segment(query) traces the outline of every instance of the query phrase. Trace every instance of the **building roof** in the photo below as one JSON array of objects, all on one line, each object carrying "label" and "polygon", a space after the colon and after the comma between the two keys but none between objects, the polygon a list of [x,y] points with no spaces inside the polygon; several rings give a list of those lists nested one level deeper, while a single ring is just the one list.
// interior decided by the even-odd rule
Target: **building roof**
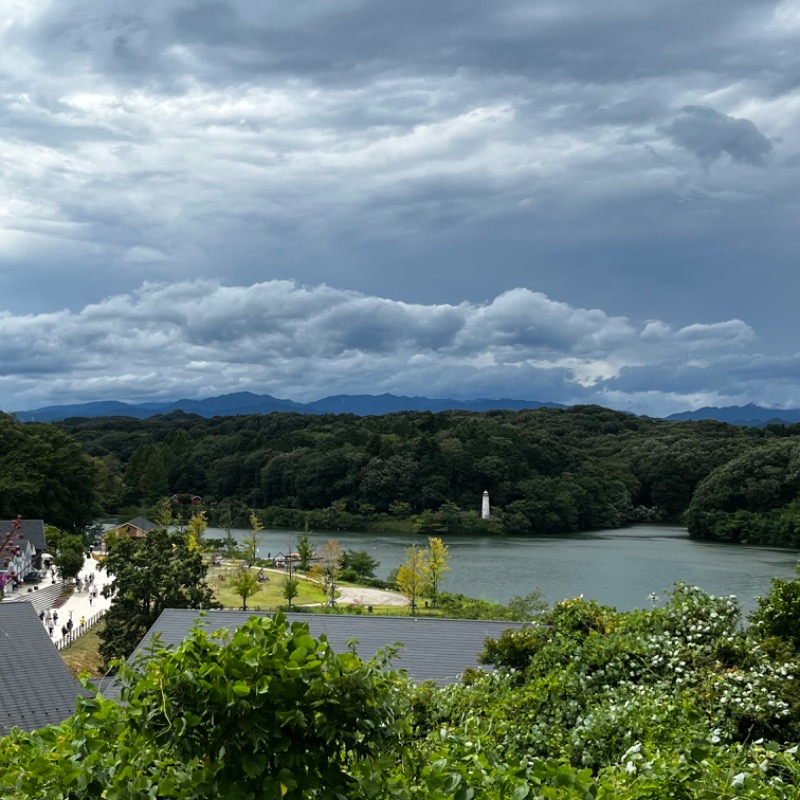
[{"label": "building roof", "polygon": [[[21,519],[19,522],[19,527],[14,531],[14,535],[21,534],[26,539],[32,543],[36,551],[46,551],[46,545],[45,528],[43,520],[39,519]],[[0,534],[4,538],[6,534],[12,527],[15,523],[15,520],[0,520]]]},{"label": "building roof", "polygon": [[[454,683],[467,668],[483,668],[477,662],[477,656],[483,649],[486,637],[498,638],[505,629],[525,627],[523,622],[457,620],[428,617],[394,617],[303,613],[285,615],[289,622],[304,622],[308,624],[311,635],[317,639],[324,633],[335,652],[345,652],[351,639],[358,640],[357,651],[362,658],[370,658],[380,649],[398,643],[403,645],[391,665],[404,671],[415,682],[432,680],[440,684]],[[168,609],[163,612],[133,654],[132,658],[146,651],[153,636],[160,633],[161,644],[168,647],[176,646],[184,640],[195,623],[202,620],[202,626],[209,632],[225,629],[233,631],[253,616],[273,616],[266,613],[214,610],[204,612],[204,616],[194,609]]]},{"label": "building roof", "polygon": [[113,531],[117,531],[129,526],[136,528],[145,532],[158,528],[159,526],[142,516],[138,516],[138,517],[113,527],[109,529],[106,533]]},{"label": "building roof", "polygon": [[59,722],[74,714],[77,696],[89,694],[72,676],[38,617],[32,604],[28,602],[0,603],[0,718],[0,736],[6,736],[14,726],[29,732]]}]

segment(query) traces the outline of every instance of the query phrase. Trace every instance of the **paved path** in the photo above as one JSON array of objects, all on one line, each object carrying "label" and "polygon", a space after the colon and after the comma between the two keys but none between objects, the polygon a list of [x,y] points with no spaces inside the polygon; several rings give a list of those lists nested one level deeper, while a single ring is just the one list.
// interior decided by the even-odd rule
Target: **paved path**
[{"label": "paved path", "polygon": [[339,592],[339,597],[337,597],[337,604],[371,606],[407,606],[409,601],[402,595],[394,592],[364,587],[337,587]]},{"label": "paved path", "polygon": [[[364,587],[347,587],[337,586],[338,595],[335,603],[345,605],[382,606],[407,606],[409,602],[406,597],[396,592]],[[274,568],[265,568],[265,572],[286,576],[286,570]],[[294,575],[297,579],[311,581],[306,575],[295,571]],[[327,605],[325,603],[312,603],[307,606]]]},{"label": "paved path", "polygon": [[[94,558],[87,558],[79,577],[82,583],[82,591],[75,590],[66,602],[59,607],[50,609],[51,615],[57,614],[57,619],[52,636],[54,641],[61,639],[61,627],[71,618],[73,622],[73,634],[79,633],[81,618],[87,621],[102,610],[107,610],[111,604],[111,599],[104,598],[101,593],[102,587],[109,580],[104,572],[98,568],[99,564]],[[87,580],[93,573],[95,582],[87,587]],[[97,590],[97,597],[92,596],[92,590]]]}]

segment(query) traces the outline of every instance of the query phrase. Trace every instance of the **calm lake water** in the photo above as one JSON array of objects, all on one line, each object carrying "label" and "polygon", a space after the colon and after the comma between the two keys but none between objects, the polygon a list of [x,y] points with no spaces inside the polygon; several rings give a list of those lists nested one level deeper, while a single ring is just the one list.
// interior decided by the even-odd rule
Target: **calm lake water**
[{"label": "calm lake water", "polygon": [[[644,525],[629,528],[559,536],[507,537],[447,536],[444,540],[449,549],[451,572],[447,574],[441,589],[502,602],[539,588],[550,603],[581,594],[622,610],[649,607],[651,592],[661,598],[679,580],[700,587],[715,595],[736,594],[745,612],[754,608],[754,597],[768,593],[772,577],[793,579],[799,552],[794,550],[697,542],[689,538],[685,528]],[[317,546],[334,537],[343,549],[365,549],[381,564],[376,573],[381,579],[404,560],[404,548],[414,543],[426,545],[425,537],[411,535],[337,531],[311,533],[311,542]],[[259,556],[266,557],[294,551],[299,531],[264,531],[259,536]],[[225,531],[209,528],[205,536],[225,538]],[[232,535],[239,541],[247,531],[233,530]]]}]

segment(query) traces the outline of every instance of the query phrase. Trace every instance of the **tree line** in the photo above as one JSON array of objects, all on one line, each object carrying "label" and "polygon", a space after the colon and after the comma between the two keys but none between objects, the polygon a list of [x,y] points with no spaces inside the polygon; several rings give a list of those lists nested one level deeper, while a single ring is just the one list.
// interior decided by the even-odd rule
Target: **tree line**
[{"label": "tree line", "polygon": [[[79,443],[94,462],[97,493],[107,513],[130,514],[169,494],[202,497],[212,525],[246,526],[248,515],[255,507],[267,525],[324,529],[373,529],[412,520],[419,533],[437,536],[452,533],[548,534],[615,527],[641,521],[688,522],[693,535],[709,538],[795,544],[794,512],[777,519],[798,494],[794,479],[775,476],[796,451],[800,425],[745,428],[714,421],[672,422],[631,415],[595,406],[575,406],[570,408],[485,412],[406,412],[381,416],[273,414],[207,419],[180,413],[143,420],[112,418],[66,420],[59,426]],[[489,521],[479,516],[482,491],[489,491],[494,513]],[[736,470],[750,472],[745,493]],[[738,485],[738,494],[727,492],[726,480]]]},{"label": "tree line", "polygon": [[[189,515],[188,499],[199,495],[212,526],[245,528],[254,509],[268,526],[338,530],[414,529],[427,536],[466,533],[547,534],[615,527],[641,521],[688,523],[690,534],[700,538],[794,546],[800,545],[798,454],[800,425],[745,428],[715,421],[673,422],[640,417],[595,406],[576,406],[566,409],[485,412],[406,412],[381,416],[273,414],[207,419],[180,413],[144,420],[121,418],[71,419],[58,424],[20,423],[0,413],[0,513],[5,517],[40,517],[64,531],[81,532],[100,514],[129,517],[148,512],[163,496],[172,496]],[[490,492],[493,513],[490,520],[480,519],[480,500],[483,490]]]}]

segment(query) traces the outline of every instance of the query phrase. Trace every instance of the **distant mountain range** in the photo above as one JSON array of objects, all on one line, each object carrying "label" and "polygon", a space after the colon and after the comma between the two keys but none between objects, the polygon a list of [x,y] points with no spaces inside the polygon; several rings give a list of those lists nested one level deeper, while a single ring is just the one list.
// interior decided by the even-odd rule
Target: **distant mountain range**
[{"label": "distant mountain range", "polygon": [[60,406],[49,406],[28,411],[15,412],[16,418],[22,421],[55,422],[71,417],[101,417],[116,416],[142,419],[178,411],[207,417],[253,414],[267,414],[273,412],[294,412],[308,414],[334,414],[379,415],[401,411],[422,411],[467,410],[472,411],[537,409],[541,407],[566,408],[561,404],[509,399],[479,399],[467,401],[386,395],[336,395],[305,404],[264,395],[243,392],[199,400],[185,400],[132,404],[116,401],[102,401]]},{"label": "distant mountain range", "polygon": [[[199,400],[183,400],[134,404],[116,401],[102,401],[60,406],[49,406],[28,411],[15,412],[15,416],[22,421],[55,422],[71,417],[129,417],[141,419],[178,411],[205,417],[292,412],[308,414],[337,414],[348,413],[363,416],[384,414],[402,411],[425,411],[464,410],[473,411],[534,409],[543,407],[554,408],[567,408],[563,404],[512,399],[478,399],[466,401],[388,395],[335,395],[305,404],[270,396],[243,392]],[[800,422],[800,409],[778,409],[749,404],[744,406],[710,407],[670,415],[666,419],[674,421],[711,419],[744,426],[760,427],[773,422],[790,424]]]},{"label": "distant mountain range", "polygon": [[692,411],[683,412],[670,415],[665,419],[672,420],[691,420],[712,419],[743,426],[759,427],[772,423],[793,423],[800,422],[800,409],[785,409],[767,408],[751,403],[744,406],[714,407],[705,407]]}]

